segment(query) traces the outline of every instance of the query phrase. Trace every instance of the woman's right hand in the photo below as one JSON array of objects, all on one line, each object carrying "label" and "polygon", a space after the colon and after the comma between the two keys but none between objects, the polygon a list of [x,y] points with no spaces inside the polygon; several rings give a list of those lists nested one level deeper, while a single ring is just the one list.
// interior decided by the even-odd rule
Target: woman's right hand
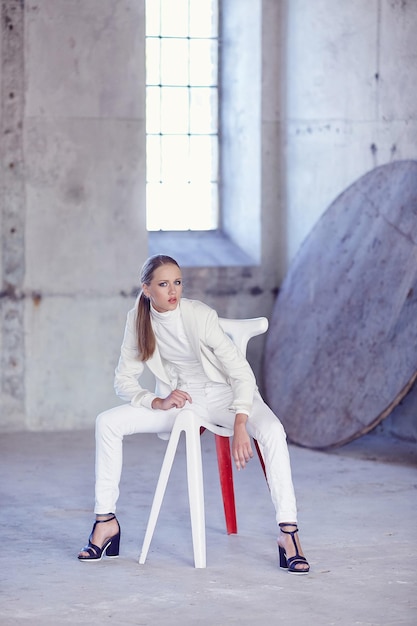
[{"label": "woman's right hand", "polygon": [[155,398],[152,402],[152,409],[161,410],[168,410],[172,408],[183,408],[186,402],[192,403],[192,399],[190,395],[186,392],[179,389],[176,389],[169,394],[165,399],[159,398]]}]

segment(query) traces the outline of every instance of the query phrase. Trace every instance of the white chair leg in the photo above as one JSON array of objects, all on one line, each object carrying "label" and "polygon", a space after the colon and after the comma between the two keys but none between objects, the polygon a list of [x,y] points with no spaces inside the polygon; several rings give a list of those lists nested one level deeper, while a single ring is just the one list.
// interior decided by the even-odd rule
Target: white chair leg
[{"label": "white chair leg", "polygon": [[139,564],[145,563],[161,507],[181,433],[185,431],[186,441],[187,477],[193,548],[195,568],[206,568],[206,541],[205,518],[204,488],[202,462],[200,430],[201,425],[215,433],[230,437],[234,431],[221,427],[217,427],[198,418],[192,410],[183,410],[176,418],[167,447],[158,480],[142,547],[139,559]]},{"label": "white chair leg", "polygon": [[205,520],[204,488],[203,479],[200,428],[200,424],[191,411],[185,418],[184,428],[186,436],[187,477],[191,523],[193,547],[194,559],[195,568],[206,568],[206,543]]},{"label": "white chair leg", "polygon": [[177,424],[177,420],[173,428],[166,450],[158,481],[154,496],[150,514],[139,560],[139,564],[144,564],[147,556],[161,507],[172,466],[179,440],[182,428],[180,423]]}]

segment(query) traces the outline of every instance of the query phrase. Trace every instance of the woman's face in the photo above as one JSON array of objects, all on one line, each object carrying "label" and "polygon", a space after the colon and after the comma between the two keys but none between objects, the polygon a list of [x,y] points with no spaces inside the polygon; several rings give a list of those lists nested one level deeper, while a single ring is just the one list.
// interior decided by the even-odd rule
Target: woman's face
[{"label": "woman's face", "polygon": [[154,272],[153,277],[149,285],[143,284],[142,287],[144,293],[150,300],[153,307],[159,312],[167,312],[175,309],[180,301],[182,293],[182,278],[181,271],[175,264],[167,264],[157,268]]}]

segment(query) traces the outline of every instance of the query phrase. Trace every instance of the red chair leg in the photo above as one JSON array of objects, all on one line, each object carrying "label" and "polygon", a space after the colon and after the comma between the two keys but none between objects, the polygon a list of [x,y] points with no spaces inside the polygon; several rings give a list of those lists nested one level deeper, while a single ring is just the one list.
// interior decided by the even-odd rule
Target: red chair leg
[{"label": "red chair leg", "polygon": [[227,532],[229,534],[237,534],[237,525],[235,503],[233,478],[232,467],[229,438],[218,435],[215,435],[216,447],[220,481],[222,493]]}]

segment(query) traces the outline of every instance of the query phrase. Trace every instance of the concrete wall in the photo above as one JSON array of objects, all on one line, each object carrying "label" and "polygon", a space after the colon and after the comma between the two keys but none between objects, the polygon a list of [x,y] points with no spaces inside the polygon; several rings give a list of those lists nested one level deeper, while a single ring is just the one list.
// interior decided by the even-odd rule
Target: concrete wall
[{"label": "concrete wall", "polygon": [[285,89],[282,100],[283,150],[285,157],[285,176],[288,254],[287,263],[294,257],[301,243],[321,214],[344,189],[367,171],[392,160],[417,158],[417,1],[410,0],[287,0],[285,24]]},{"label": "concrete wall", "polygon": [[[145,173],[144,0],[1,0],[2,17],[0,30],[1,174],[0,236],[2,241],[0,317],[2,364],[0,403],[0,430],[77,428],[92,426],[96,412],[118,403],[111,386],[127,309],[132,305],[139,267],[147,255],[144,197]],[[261,83],[254,86],[261,99],[259,128],[261,227],[262,249],[260,265],[249,268],[185,269],[186,294],[206,300],[224,316],[270,315],[280,283],[301,242],[332,200],[357,178],[375,166],[394,159],[417,158],[417,126],[415,102],[417,1],[381,0],[234,0],[236,10],[256,5],[261,33]],[[257,337],[249,347],[249,356],[259,379],[263,341]]]},{"label": "concrete wall", "polygon": [[[287,254],[284,273],[311,228],[336,197],[355,180],[374,167],[400,159],[417,159],[417,2],[413,0],[288,0],[283,4],[285,28],[283,32],[282,62],[284,87],[282,94],[282,153],[284,174],[282,178],[284,184],[282,208],[285,214]],[[376,431],[417,442],[417,390],[415,387]]]},{"label": "concrete wall", "polygon": [[144,228],[144,89],[136,87],[144,84],[144,4],[135,0],[44,0],[24,3],[10,0],[2,2],[2,111],[1,128],[2,176],[2,244],[3,249],[1,316],[2,346],[1,429],[58,429],[90,425],[98,411],[117,402],[111,385],[131,290],[137,285],[137,268],[146,256],[147,237]]}]

